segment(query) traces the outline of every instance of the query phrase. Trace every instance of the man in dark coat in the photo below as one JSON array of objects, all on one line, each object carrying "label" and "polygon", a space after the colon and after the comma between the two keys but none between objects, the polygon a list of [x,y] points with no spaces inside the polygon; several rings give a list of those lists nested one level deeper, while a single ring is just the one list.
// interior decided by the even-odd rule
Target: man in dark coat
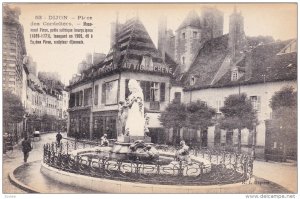
[{"label": "man in dark coat", "polygon": [[59,131],[56,136],[57,145],[60,146],[60,141],[61,143],[62,136],[60,132],[61,131]]},{"label": "man in dark coat", "polygon": [[27,136],[25,136],[23,141],[22,142],[22,149],[24,156],[24,162],[26,163],[29,156],[29,152],[32,150],[31,143]]}]

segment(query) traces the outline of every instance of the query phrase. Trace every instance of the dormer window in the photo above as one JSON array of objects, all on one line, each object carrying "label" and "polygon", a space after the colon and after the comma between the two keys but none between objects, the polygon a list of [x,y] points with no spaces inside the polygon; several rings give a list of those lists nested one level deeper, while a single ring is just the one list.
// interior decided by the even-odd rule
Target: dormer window
[{"label": "dormer window", "polygon": [[231,77],[231,81],[237,81],[238,79],[238,70],[236,69],[235,68],[232,72]]},{"label": "dormer window", "polygon": [[190,80],[190,84],[191,86],[195,85],[196,78],[193,76],[191,76]]},{"label": "dormer window", "polygon": [[185,35],[186,37],[185,33],[182,33],[182,39],[185,39]]},{"label": "dormer window", "polygon": [[290,43],[279,52],[278,55],[289,53],[297,52],[297,45],[296,41],[293,41]]},{"label": "dormer window", "polygon": [[140,70],[153,70],[153,62],[151,56],[147,55],[144,55],[142,60],[140,68],[142,69]]},{"label": "dormer window", "polygon": [[196,39],[197,37],[197,31],[193,31],[193,38]]}]

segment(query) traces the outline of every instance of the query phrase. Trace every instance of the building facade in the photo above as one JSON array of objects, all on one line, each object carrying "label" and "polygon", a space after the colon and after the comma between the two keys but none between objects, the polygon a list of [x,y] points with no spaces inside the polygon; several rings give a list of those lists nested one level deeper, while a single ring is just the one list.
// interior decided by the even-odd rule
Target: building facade
[{"label": "building facade", "polygon": [[[253,106],[257,113],[259,123],[253,125],[257,126],[253,132],[247,129],[242,129],[242,150],[251,151],[253,145],[256,145],[257,154],[263,156],[267,139],[266,134],[266,121],[272,118],[272,109],[268,106],[273,95],[284,87],[290,86],[297,90],[297,59],[296,40],[291,39],[285,41],[264,43],[260,42],[255,46],[250,46],[251,43],[258,43],[251,41],[255,38],[248,38],[245,34],[243,28],[243,16],[235,10],[230,17],[229,33],[209,40],[204,43],[183,79],[184,103],[188,103],[199,100],[203,100],[210,106],[216,109],[218,114],[221,114],[220,107],[224,106],[224,101],[229,95],[245,93],[251,101]],[[238,138],[238,130],[228,131],[219,128],[217,124],[202,132],[195,132],[191,134],[188,130],[183,129],[181,134],[182,138],[187,140],[198,139],[202,142],[202,146],[212,147],[219,146],[237,146]]]},{"label": "building facade", "polygon": [[15,94],[21,98],[22,94],[23,84],[23,69],[24,71],[23,64],[23,59],[26,54],[26,48],[25,46],[23,26],[20,24],[19,20],[20,10],[17,8],[13,9],[5,5],[3,8],[3,89],[12,91]]},{"label": "building facade", "polygon": [[[7,5],[3,5],[3,39],[2,60],[3,82],[3,91],[10,91],[18,97],[19,97],[25,107],[26,95],[26,77],[28,70],[23,64],[23,59],[26,54],[26,48],[25,46],[23,26],[19,22],[20,9],[16,8],[12,8]],[[5,130],[12,134],[16,141],[23,136],[22,132],[24,127],[22,122],[19,123],[9,124]]]},{"label": "building facade", "polygon": [[53,74],[44,72],[42,73],[39,72],[39,77],[29,72],[27,77],[26,88],[26,105],[25,107],[27,115],[26,120],[26,130],[30,133],[36,130],[43,131],[50,131],[57,130],[66,131],[67,112],[68,104],[68,92],[64,88],[64,86],[57,77],[54,79],[51,78]]},{"label": "building facade", "polygon": [[158,136],[164,131],[158,120],[159,113],[163,110],[170,101],[170,78],[172,73],[172,69],[162,58],[161,54],[158,52],[145,28],[138,18],[134,18],[121,25],[117,25],[118,27],[113,29],[115,33],[115,42],[112,42],[113,46],[103,62],[92,67],[82,75],[74,77],[69,86],[70,99],[69,104],[69,120],[68,131],[70,136],[74,136],[76,132],[80,133],[80,136],[84,138],[100,138],[105,132],[111,140],[117,138],[117,129],[119,125],[118,117],[119,103],[125,101],[129,94],[128,83],[130,79],[134,79],[138,81],[143,91],[145,108],[149,122],[150,136],[154,139],[159,140]]}]

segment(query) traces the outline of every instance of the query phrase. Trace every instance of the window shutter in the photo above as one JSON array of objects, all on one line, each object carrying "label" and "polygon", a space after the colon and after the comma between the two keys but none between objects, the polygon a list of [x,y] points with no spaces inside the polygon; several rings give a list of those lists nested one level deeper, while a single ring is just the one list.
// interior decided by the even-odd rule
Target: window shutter
[{"label": "window shutter", "polygon": [[160,101],[163,102],[165,101],[165,83],[160,83]]},{"label": "window shutter", "polygon": [[102,86],[102,96],[101,103],[104,104],[106,103],[106,83],[103,83]]},{"label": "window shutter", "polygon": [[128,87],[129,79],[126,79],[125,82],[125,99],[128,98],[130,92]]},{"label": "window shutter", "polygon": [[98,85],[95,85],[95,91],[94,104],[97,105],[98,105]]},{"label": "window shutter", "polygon": [[260,111],[261,107],[261,96],[257,96],[257,111]]},{"label": "window shutter", "polygon": [[151,101],[150,100],[150,94],[151,82],[147,81],[145,83],[145,89],[144,100],[147,102]]}]

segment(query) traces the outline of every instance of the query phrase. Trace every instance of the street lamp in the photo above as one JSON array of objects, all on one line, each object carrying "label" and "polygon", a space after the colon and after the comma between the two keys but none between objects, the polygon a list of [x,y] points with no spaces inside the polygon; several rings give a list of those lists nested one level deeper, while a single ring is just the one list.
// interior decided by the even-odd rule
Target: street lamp
[{"label": "street lamp", "polygon": [[284,130],[283,132],[282,129],[283,128],[281,124],[280,127],[280,137],[284,139],[281,139],[281,140],[283,147],[283,160],[285,163],[286,159],[286,142],[285,141],[286,139]]},{"label": "street lamp", "polygon": [[255,154],[256,140],[256,122],[254,122],[253,125],[253,134],[252,147],[252,151],[251,155],[253,160],[255,159]]}]

